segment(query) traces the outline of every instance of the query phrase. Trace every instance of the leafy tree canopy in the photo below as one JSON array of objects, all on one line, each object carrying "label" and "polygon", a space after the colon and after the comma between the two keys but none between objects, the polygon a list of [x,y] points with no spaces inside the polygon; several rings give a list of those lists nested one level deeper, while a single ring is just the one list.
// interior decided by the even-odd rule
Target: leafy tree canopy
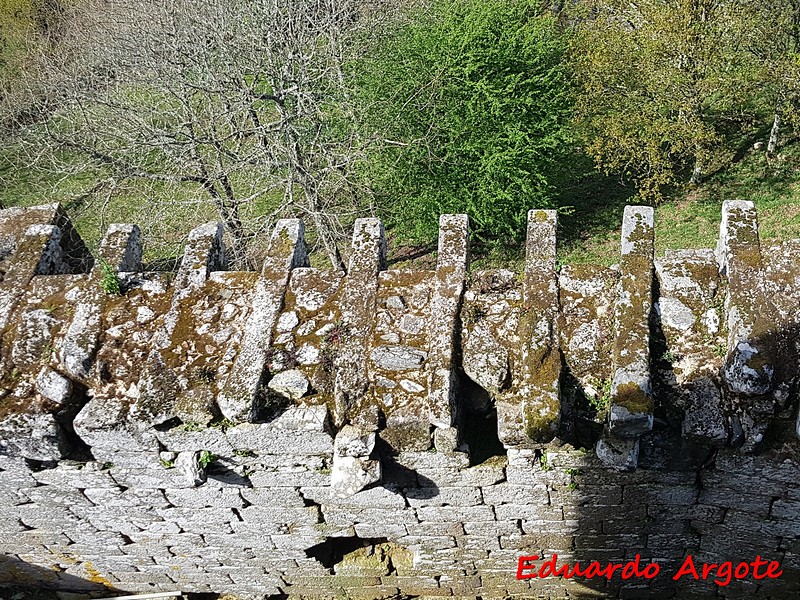
[{"label": "leafy tree canopy", "polygon": [[580,88],[576,110],[576,123],[586,148],[601,168],[636,182],[643,201],[659,201],[662,187],[676,181],[680,170],[691,169],[693,181],[697,182],[725,159],[719,154],[727,152],[725,136],[755,114],[763,86],[759,62],[744,42],[747,28],[742,18],[743,5],[735,0],[643,0],[633,3],[622,0],[585,0],[571,8],[576,34],[573,39],[571,58]]},{"label": "leafy tree canopy", "polygon": [[357,65],[359,89],[366,106],[368,135],[375,141],[366,163],[365,176],[371,181],[386,216],[409,237],[419,240],[433,240],[440,213],[468,213],[474,233],[483,241],[510,240],[523,234],[527,209],[553,205],[552,182],[559,158],[564,154],[570,103],[563,57],[567,45],[552,17],[541,13],[539,3],[528,0],[435,0],[428,8],[415,11],[381,40],[372,56]]}]

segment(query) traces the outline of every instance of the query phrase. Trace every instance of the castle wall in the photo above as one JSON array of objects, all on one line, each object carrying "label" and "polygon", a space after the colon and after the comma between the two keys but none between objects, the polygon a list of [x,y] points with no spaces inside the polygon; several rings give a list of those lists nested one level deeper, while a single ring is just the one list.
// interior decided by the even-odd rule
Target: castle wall
[{"label": "castle wall", "polygon": [[[676,251],[654,258],[652,210],[638,206],[625,211],[619,266],[557,266],[555,212],[530,211],[525,271],[469,271],[468,224],[464,216],[442,216],[437,267],[428,271],[386,270],[383,228],[374,218],[357,222],[347,274],[309,268],[300,221],[281,220],[271,238],[266,262],[258,273],[227,271],[222,228],[210,223],[192,231],[178,273],[142,272],[138,227],[112,225],[96,257],[90,256],[58,206],[0,212],[3,257],[0,263],[0,585],[35,585],[75,591],[169,591],[366,598],[395,596],[457,597],[788,598],[800,592],[800,480],[796,382],[800,242],[762,245],[752,203],[727,202],[717,249]],[[659,575],[627,577],[530,577],[554,555],[563,564],[659,564]],[[690,555],[697,565],[765,561],[780,563],[779,577],[726,577],[724,567],[704,579],[673,578]]]}]

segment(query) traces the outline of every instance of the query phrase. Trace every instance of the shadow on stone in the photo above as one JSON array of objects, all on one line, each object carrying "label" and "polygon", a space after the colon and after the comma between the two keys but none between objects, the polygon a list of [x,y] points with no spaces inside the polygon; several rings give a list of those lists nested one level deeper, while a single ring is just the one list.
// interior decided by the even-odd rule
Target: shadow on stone
[{"label": "shadow on stone", "polygon": [[465,375],[461,379],[461,394],[460,429],[462,440],[469,448],[470,466],[478,465],[495,456],[505,456],[506,452],[498,436],[498,424],[497,411],[489,394],[486,390]]},{"label": "shadow on stone", "polygon": [[[109,582],[91,581],[88,572],[85,577],[80,577],[56,570],[30,564],[23,561],[14,556],[0,556],[0,594],[9,593],[23,593],[27,590],[34,591],[38,594],[37,598],[49,598],[47,590],[66,589],[76,592],[91,594],[91,597],[99,597],[120,591],[113,587]],[[54,592],[51,598],[56,598]]]},{"label": "shadow on stone", "polygon": [[323,542],[305,550],[307,556],[315,559],[327,568],[333,569],[337,563],[341,563],[345,556],[360,549],[383,544],[388,542],[388,538],[361,538],[357,536],[350,537],[332,537],[327,539]]}]

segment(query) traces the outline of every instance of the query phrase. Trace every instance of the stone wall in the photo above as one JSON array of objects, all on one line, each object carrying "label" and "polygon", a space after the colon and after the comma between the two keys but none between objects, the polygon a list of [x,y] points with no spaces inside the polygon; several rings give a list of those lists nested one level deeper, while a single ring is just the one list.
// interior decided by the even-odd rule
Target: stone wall
[{"label": "stone wall", "polygon": [[[0,547],[0,585],[53,587],[64,590],[230,592],[246,597],[279,596],[377,598],[398,596],[456,597],[789,598],[800,592],[800,480],[796,382],[800,241],[762,246],[752,203],[725,202],[717,249],[673,251],[654,259],[652,209],[626,208],[618,266],[557,266],[555,212],[530,211],[525,271],[469,271],[468,219],[457,215],[442,216],[436,268],[430,271],[386,270],[383,228],[375,218],[357,221],[347,274],[309,268],[300,221],[278,222],[261,272],[227,272],[222,228],[213,222],[191,231],[178,273],[142,272],[138,227],[113,225],[93,258],[57,205],[0,211]],[[656,577],[517,577],[520,558],[533,556],[519,574],[529,576],[555,554],[558,564],[658,563]],[[706,579],[673,578],[689,554],[697,564],[779,561],[780,577],[727,579],[717,566]]]}]

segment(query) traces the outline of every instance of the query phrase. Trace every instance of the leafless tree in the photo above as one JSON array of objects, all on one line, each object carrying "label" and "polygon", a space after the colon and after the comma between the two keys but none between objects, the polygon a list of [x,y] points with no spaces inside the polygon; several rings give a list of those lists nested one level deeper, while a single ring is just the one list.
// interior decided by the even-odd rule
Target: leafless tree
[{"label": "leafless tree", "polygon": [[[234,261],[240,266],[248,265],[248,242],[254,233],[275,219],[287,215],[304,217],[316,233],[317,242],[336,270],[344,267],[338,247],[346,226],[358,213],[371,210],[367,194],[355,184],[351,172],[363,149],[350,99],[344,67],[360,50],[352,41],[382,11],[373,9],[382,3],[347,0],[87,0],[68,17],[74,20],[65,46],[70,49],[69,61],[50,60],[40,71],[59,71],[58,108],[42,125],[27,132],[27,150],[32,159],[42,159],[45,147],[50,169],[63,155],[70,158],[57,166],[67,173],[86,168],[87,163],[109,174],[102,186],[133,178],[152,183],[153,204],[166,188],[196,191],[211,200],[228,231]],[[90,162],[74,161],[77,155]]]}]

